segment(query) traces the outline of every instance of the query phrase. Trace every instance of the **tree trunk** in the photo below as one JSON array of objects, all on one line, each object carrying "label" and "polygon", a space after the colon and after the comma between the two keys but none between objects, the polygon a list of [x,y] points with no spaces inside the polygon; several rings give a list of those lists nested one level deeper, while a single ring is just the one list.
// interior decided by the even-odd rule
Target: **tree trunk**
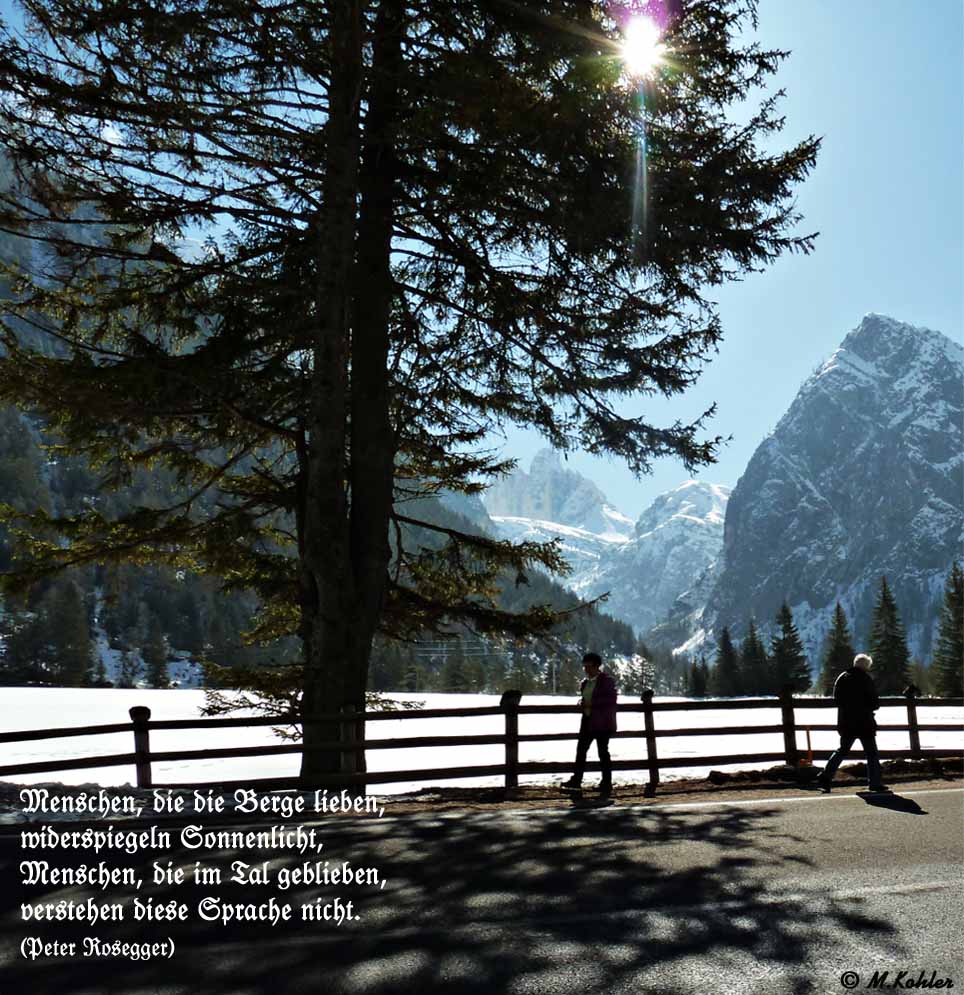
[{"label": "tree trunk", "polygon": [[[358,104],[362,73],[359,6],[352,3],[353,17],[332,5],[333,69],[324,219],[319,255],[320,273],[312,419],[308,435],[304,504],[303,630],[306,649],[306,670],[302,708],[305,745],[364,738],[363,722],[312,719],[313,714],[363,712],[371,647],[383,607],[391,552],[388,534],[393,495],[395,440],[391,424],[388,376],[389,328],[393,291],[390,263],[393,217],[396,137],[399,108],[397,86],[401,69],[402,12],[396,0],[380,3],[374,24],[372,83],[367,99],[363,156],[359,175]],[[327,773],[365,770],[365,753],[344,754],[316,749],[304,753],[301,774],[304,783],[320,783]],[[356,244],[354,231],[356,192],[361,197]]]},{"label": "tree trunk", "polygon": [[340,723],[316,718],[320,713],[337,712],[350,701],[349,669],[353,664],[353,612],[354,590],[346,486],[345,442],[348,429],[346,388],[358,177],[359,111],[362,71],[361,0],[329,0],[327,5],[332,51],[328,118],[325,129],[327,159],[322,214],[316,230],[318,270],[310,409],[306,426],[301,593],[305,647],[305,668],[302,701],[303,752],[301,778],[306,785],[316,784],[341,767],[339,751],[317,750],[318,743],[340,739]]},{"label": "tree trunk", "polygon": [[[351,539],[356,606],[353,653],[348,694],[357,707],[363,708],[372,641],[382,613],[391,553],[388,532],[392,506],[396,444],[391,422],[388,375],[390,322],[393,291],[390,257],[392,236],[401,53],[402,17],[398,0],[382,0],[374,22],[371,86],[368,96],[360,184],[361,200],[353,320],[350,416]],[[364,754],[358,754],[359,769],[364,769]]]}]

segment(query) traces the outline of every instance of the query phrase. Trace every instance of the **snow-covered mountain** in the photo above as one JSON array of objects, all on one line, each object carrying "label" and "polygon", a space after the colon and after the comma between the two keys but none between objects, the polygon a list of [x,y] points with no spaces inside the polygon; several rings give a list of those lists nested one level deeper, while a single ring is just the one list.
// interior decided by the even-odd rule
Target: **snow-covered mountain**
[{"label": "snow-covered mountain", "polygon": [[[517,541],[547,542],[554,539],[559,541],[562,554],[573,572],[562,580],[565,586],[584,595],[587,584],[614,550],[628,542],[633,532],[633,522],[613,507],[595,484],[577,472],[564,467],[557,452],[544,448],[534,456],[528,474],[520,467],[485,491],[484,502],[494,528],[500,537]],[[614,615],[610,605],[605,611]]]},{"label": "snow-covered mountain", "polygon": [[688,649],[701,644],[717,625],[730,624],[738,636],[751,616],[769,623],[784,599],[789,602],[814,667],[837,599],[845,607],[859,645],[865,645],[881,575],[886,575],[907,630],[912,654],[928,659],[944,580],[953,560],[960,557],[964,535],[964,446],[962,440],[964,349],[940,333],[869,313],[837,351],[808,378],[772,434],[761,443],[733,492],[726,514],[723,558],[704,605],[690,594],[677,605],[666,631],[689,637]]},{"label": "snow-covered mountain", "polygon": [[579,532],[598,536],[605,541],[623,542],[632,534],[633,524],[631,520],[611,506],[597,486],[577,472],[563,467],[558,453],[550,449],[543,449],[534,456],[528,473],[520,469],[495,483],[485,494],[485,506],[492,519],[523,519],[573,528]]},{"label": "snow-covered mountain", "polygon": [[500,536],[517,541],[559,541],[561,552],[573,570],[563,583],[584,598],[610,594],[604,610],[642,632],[664,615],[680,594],[690,588],[721,554],[728,488],[691,480],[657,498],[635,524],[611,505],[598,487],[580,474],[564,468],[555,452],[545,449],[535,456],[528,474],[519,470],[486,492],[485,505]]},{"label": "snow-covered mountain", "polygon": [[[520,542],[524,541],[545,543],[555,539],[559,541],[561,554],[569,565],[572,571],[568,576],[556,579],[566,587],[585,597],[591,588],[595,591],[594,582],[603,564],[619,549],[628,542],[628,537],[610,533],[601,534],[556,522],[519,516],[491,516],[499,538]],[[603,609],[609,614],[623,619],[610,603]]]},{"label": "snow-covered mountain", "polygon": [[607,611],[629,622],[639,631],[645,631],[665,615],[678,597],[693,586],[704,572],[712,570],[722,551],[724,518],[730,491],[728,487],[689,479],[675,489],[659,496],[637,521],[632,539],[614,550],[585,585],[585,593],[594,596],[608,590]]}]

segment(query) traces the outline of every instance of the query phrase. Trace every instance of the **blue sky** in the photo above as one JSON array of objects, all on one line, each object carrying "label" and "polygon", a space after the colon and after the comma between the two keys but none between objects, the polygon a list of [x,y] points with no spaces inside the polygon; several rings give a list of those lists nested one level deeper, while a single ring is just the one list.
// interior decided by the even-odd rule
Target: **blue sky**
[{"label": "blue sky", "polygon": [[[758,37],[765,46],[792,50],[777,77],[777,87],[786,88],[784,145],[814,133],[824,138],[817,167],[798,192],[798,204],[805,217],[801,230],[821,232],[814,253],[783,258],[767,271],[716,291],[726,337],[695,389],[674,401],[631,408],[660,424],[691,419],[716,400],[719,409],[708,434],[733,437],[716,465],[702,469],[698,478],[734,486],[758,444],[778,422],[806,377],[871,310],[934,329],[962,342],[964,210],[964,20],[961,0],[761,0]],[[635,519],[656,496],[688,478],[685,469],[675,460],[658,461],[652,474],[637,480],[617,462],[572,453],[567,464],[594,480],[618,508]],[[525,466],[543,442],[533,433],[510,432],[505,451]]]},{"label": "blue sky", "polygon": [[[932,328],[963,342],[964,206],[964,3],[953,0],[760,0],[758,38],[764,46],[792,50],[773,84],[788,91],[782,106],[788,123],[779,140],[784,147],[813,133],[824,138],[817,168],[797,191],[803,232],[820,231],[813,255],[784,257],[764,273],[716,290],[711,296],[718,301],[726,336],[694,389],[671,401],[646,399],[623,409],[659,426],[693,419],[715,402],[719,407],[706,435],[732,436],[716,464],[698,471],[699,479],[734,486],[758,444],[773,429],[808,375],[871,310]],[[570,453],[567,464],[593,479],[621,511],[635,518],[661,493],[674,487],[689,476],[678,460],[657,461],[651,474],[636,481],[620,462]],[[508,430],[505,453],[525,466],[544,442],[537,434]],[[0,0],[0,15],[11,16],[10,0]]]}]

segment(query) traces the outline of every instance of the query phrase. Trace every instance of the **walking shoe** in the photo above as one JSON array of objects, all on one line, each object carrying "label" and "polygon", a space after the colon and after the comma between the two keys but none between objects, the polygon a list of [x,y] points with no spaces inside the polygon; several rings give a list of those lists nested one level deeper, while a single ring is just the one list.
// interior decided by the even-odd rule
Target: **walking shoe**
[{"label": "walking shoe", "polygon": [[817,777],[816,782],[815,782],[822,793],[831,793],[831,787],[829,781],[822,775]]},{"label": "walking shoe", "polygon": [[562,783],[561,788],[564,789],[568,789],[577,790],[581,788],[581,781],[572,777]]},{"label": "walking shoe", "polygon": [[875,786],[868,786],[868,792],[875,793],[892,793],[892,789],[884,785],[879,785]]}]

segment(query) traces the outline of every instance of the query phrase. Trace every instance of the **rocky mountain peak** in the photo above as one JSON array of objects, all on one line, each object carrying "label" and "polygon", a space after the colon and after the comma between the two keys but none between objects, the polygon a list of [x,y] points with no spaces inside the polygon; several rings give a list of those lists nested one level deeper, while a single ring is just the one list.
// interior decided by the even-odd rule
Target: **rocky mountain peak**
[{"label": "rocky mountain peak", "polygon": [[632,531],[632,522],[611,506],[602,491],[594,484],[576,471],[564,467],[558,453],[549,448],[535,453],[528,473],[519,468],[489,488],[485,495],[486,509],[491,516],[518,518],[555,523],[597,533],[627,537]]},{"label": "rocky mountain peak", "polygon": [[859,640],[865,638],[879,577],[886,573],[908,629],[912,652],[926,659],[930,646],[933,605],[962,540],[964,476],[962,385],[964,378],[964,349],[941,333],[870,313],[803,385],[773,433],[757,448],[733,493],[726,516],[722,572],[709,598],[704,618],[710,626],[728,624],[738,636],[749,618],[770,619],[785,598],[790,605],[814,661],[837,599],[844,605]]}]

